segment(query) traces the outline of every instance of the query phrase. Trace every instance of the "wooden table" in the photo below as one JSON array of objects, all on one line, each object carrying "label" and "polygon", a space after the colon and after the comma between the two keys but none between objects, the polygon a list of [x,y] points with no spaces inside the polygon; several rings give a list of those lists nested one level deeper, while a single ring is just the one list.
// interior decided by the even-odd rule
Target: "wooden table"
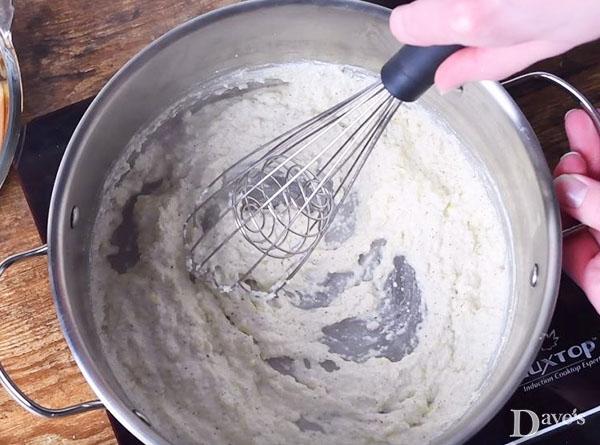
[{"label": "wooden table", "polygon": [[[208,10],[233,1],[227,0],[18,0],[14,27],[14,38],[22,69],[25,98],[24,119],[28,120],[94,95],[114,72],[141,48],[173,26]],[[49,287],[46,259],[38,259],[19,266],[0,282],[0,358],[18,384],[36,400],[48,406],[57,407],[83,401],[94,397],[72,359],[57,322]],[[46,444],[51,443],[112,444],[116,443],[106,416],[102,411],[56,420],[40,419],[26,413],[11,400],[4,391],[0,389],[0,444]],[[540,83],[532,83],[513,92],[535,129],[552,163],[565,150],[566,142],[562,126],[564,112],[572,105],[561,92]],[[0,257],[38,245],[40,241],[16,177],[13,172],[0,192]],[[600,104],[600,43],[592,43],[572,51],[562,57],[541,63],[539,67],[561,75],[586,93],[596,104]]]}]

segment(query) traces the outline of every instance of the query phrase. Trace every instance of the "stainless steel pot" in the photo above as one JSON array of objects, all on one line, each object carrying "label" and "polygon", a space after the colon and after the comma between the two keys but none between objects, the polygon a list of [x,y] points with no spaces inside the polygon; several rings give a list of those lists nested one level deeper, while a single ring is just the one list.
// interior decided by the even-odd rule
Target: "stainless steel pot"
[{"label": "stainless steel pot", "polygon": [[[48,253],[50,274],[57,312],[65,336],[81,371],[100,400],[58,410],[42,407],[28,398],[0,367],[0,380],[17,401],[31,412],[49,417],[74,414],[104,406],[129,430],[147,444],[168,444],[143,415],[144,407],[133,405],[121,389],[103,356],[92,318],[88,288],[90,236],[103,184],[113,162],[118,158],[132,136],[185,93],[219,73],[243,67],[310,59],[356,65],[376,71],[399,46],[387,30],[388,9],[352,0],[289,1],[285,0],[262,0],[245,2],[201,16],[175,29],[156,41],[133,59],[107,84],[90,107],[73,136],[60,168],[52,199],[48,229],[48,245],[11,257],[0,265],[0,275],[14,262],[32,256]],[[505,344],[478,399],[463,418],[440,436],[435,443],[448,444],[463,442],[487,422],[507,400],[523,377],[538,350],[553,310],[559,282],[561,258],[561,234],[558,208],[553,194],[552,179],[536,137],[525,118],[502,86],[491,81],[468,85],[443,97],[431,90],[422,101],[461,138],[496,187],[495,193],[502,204],[512,246],[512,299],[511,318]],[[590,103],[574,89],[550,75],[536,73],[529,76],[543,77],[566,86],[593,117],[600,130],[600,122]]]}]

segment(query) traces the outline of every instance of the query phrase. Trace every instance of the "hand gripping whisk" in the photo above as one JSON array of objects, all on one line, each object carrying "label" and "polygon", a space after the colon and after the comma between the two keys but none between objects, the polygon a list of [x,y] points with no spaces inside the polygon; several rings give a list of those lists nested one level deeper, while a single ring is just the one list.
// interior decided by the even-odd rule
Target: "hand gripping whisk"
[{"label": "hand gripping whisk", "polygon": [[382,68],[380,81],[276,138],[242,158],[218,176],[203,192],[201,201],[187,219],[184,228],[184,241],[190,252],[188,266],[193,276],[225,290],[238,285],[255,290],[270,291],[280,289],[305,263],[330,226],[359,173],[388,123],[403,101],[414,101],[432,85],[435,72],[442,61],[461,47],[457,46],[435,46],[423,48],[408,45],[401,48]]}]

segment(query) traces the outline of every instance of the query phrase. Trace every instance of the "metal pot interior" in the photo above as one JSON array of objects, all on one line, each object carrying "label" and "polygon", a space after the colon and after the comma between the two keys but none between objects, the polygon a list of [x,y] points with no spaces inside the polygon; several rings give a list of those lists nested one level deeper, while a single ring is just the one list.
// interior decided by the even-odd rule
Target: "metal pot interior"
[{"label": "metal pot interior", "polygon": [[[318,2],[273,1],[247,2],[199,17],[172,31],[151,45],[121,70],[101,92],[78,127],[63,161],[53,195],[49,229],[50,267],[59,317],[75,358],[91,386],[107,407],[125,426],[146,443],[167,443],[160,434],[133,413],[141,408],[133,406],[118,384],[102,355],[92,316],[88,290],[90,237],[104,181],[112,165],[135,134],[181,97],[220,73],[240,68],[302,60],[315,60],[353,65],[376,71],[399,46],[387,29],[388,10],[362,2],[329,0]],[[505,219],[512,257],[512,310],[506,324],[504,344],[477,401],[463,418],[438,438],[439,443],[459,443],[478,430],[503,404],[512,393],[533,359],[553,308],[559,274],[560,248],[558,216],[552,193],[550,176],[538,143],[527,122],[509,96],[498,84],[489,82],[470,85],[442,97],[432,90],[422,98],[424,104],[439,116],[440,123],[449,127],[460,137],[487,180]]]}]

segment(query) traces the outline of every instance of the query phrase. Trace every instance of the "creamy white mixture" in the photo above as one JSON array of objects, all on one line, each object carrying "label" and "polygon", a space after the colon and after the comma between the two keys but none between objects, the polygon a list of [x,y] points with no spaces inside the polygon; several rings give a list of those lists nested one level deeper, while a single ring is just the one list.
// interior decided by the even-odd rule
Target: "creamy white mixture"
[{"label": "creamy white mixture", "polygon": [[91,263],[91,289],[102,346],[116,377],[131,401],[172,444],[423,444],[431,441],[465,413],[476,394],[500,345],[509,305],[508,245],[493,200],[457,138],[419,105],[401,106],[357,180],[344,219],[346,237],[337,249],[317,248],[309,263],[277,299],[241,293],[219,294],[190,279],[181,227],[204,186],[222,169],[249,150],[356,92],[374,78],[339,66],[303,63],[237,74],[226,81],[237,93],[206,97],[202,92],[179,103],[133,140],[107,182],[94,233]]}]

